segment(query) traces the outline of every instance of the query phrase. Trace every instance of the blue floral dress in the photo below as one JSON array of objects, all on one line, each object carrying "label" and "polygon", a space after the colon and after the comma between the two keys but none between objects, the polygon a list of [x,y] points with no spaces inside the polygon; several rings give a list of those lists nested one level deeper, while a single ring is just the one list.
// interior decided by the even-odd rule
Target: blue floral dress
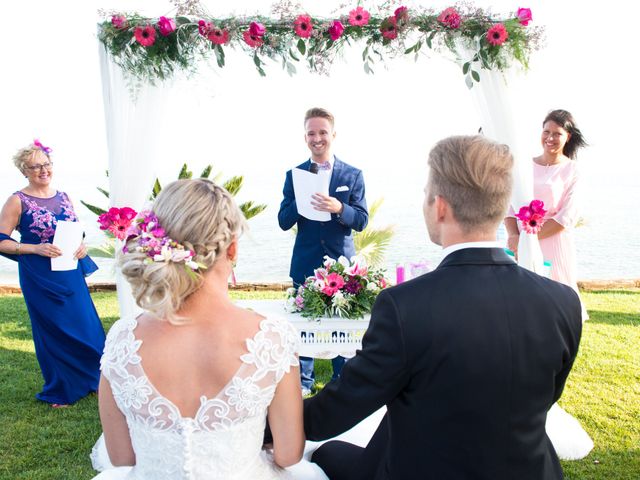
[{"label": "blue floral dress", "polygon": [[[89,293],[84,277],[98,269],[96,265],[88,256],[79,261],[77,269],[68,271],[52,271],[50,258],[32,254],[4,255],[18,262],[20,284],[31,321],[36,354],[44,379],[43,390],[35,396],[46,403],[70,404],[97,390],[99,379],[99,364],[105,341],[105,333]],[[20,232],[22,244],[52,243],[58,221],[78,221],[73,207],[65,193],[57,192],[55,196],[45,199],[31,196],[21,192],[15,192],[23,204],[19,225],[15,228]],[[13,240],[7,235],[0,233],[0,240]]]}]

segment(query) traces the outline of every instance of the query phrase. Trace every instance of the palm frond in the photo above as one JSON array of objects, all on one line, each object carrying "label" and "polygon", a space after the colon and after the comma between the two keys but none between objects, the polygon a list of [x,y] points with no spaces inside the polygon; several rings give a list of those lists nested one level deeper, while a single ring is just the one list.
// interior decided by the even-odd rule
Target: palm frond
[{"label": "palm frond", "polygon": [[233,197],[237,194],[241,188],[243,183],[243,176],[234,176],[224,182],[223,186]]},{"label": "palm frond", "polygon": [[111,258],[115,258],[115,240],[112,238],[106,240],[103,244],[98,247],[89,246],[87,249],[87,253],[92,257]]},{"label": "palm frond", "polygon": [[354,245],[357,254],[363,256],[369,265],[374,266],[381,266],[384,261],[385,253],[395,232],[395,227],[391,225],[381,228],[375,228],[369,227],[360,232],[354,233]]},{"label": "palm frond", "polygon": [[207,179],[208,179],[211,174],[212,170],[212,165],[207,165],[200,175],[200,178]]},{"label": "palm frond", "polygon": [[101,208],[87,203],[82,200],[79,202],[83,205],[93,213],[98,216],[106,212],[107,211]]},{"label": "palm frond", "polygon": [[193,175],[193,174],[188,168],[188,167],[186,163],[184,163],[179,173],[178,178],[179,179],[191,179]]},{"label": "palm frond", "polygon": [[252,201],[248,201],[238,205],[243,214],[246,220],[249,220],[263,211],[268,207],[264,204],[256,204]]}]

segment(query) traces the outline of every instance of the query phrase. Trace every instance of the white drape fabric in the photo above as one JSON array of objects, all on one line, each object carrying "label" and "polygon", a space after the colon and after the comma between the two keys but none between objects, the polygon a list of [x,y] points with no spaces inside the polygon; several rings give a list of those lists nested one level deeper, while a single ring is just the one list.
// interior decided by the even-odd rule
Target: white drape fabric
[{"label": "white drape fabric", "polygon": [[[98,43],[99,50],[108,152],[110,206],[115,207],[127,206],[139,211],[144,208],[151,192],[158,168],[155,161],[159,147],[156,132],[163,123],[163,99],[169,87],[164,84],[160,86],[143,85],[133,95],[120,67],[114,63],[103,45]],[[129,284],[123,277],[120,271],[116,267],[116,284],[121,317],[132,316],[139,311],[133,298]],[[121,243],[117,241],[117,248],[121,248]]]},{"label": "white drape fabric", "polygon": [[[482,127],[484,135],[509,146],[514,157],[513,188],[511,202],[513,208],[517,213],[521,206],[528,205],[533,199],[533,170],[529,153],[522,151],[522,146],[528,143],[522,139],[523,132],[517,128],[518,123],[515,119],[513,112],[513,101],[511,93],[508,87],[509,72],[503,73],[495,71],[480,70],[480,82],[474,84],[471,93],[482,121]],[[537,235],[522,231],[520,237],[518,248],[518,263],[522,266],[540,274],[544,274],[544,262]]]}]

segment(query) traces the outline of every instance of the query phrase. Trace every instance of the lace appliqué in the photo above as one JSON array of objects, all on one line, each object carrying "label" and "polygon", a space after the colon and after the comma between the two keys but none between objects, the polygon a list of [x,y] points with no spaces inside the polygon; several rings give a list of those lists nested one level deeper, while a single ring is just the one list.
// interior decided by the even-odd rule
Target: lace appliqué
[{"label": "lace appliqu\u00e9", "polygon": [[[19,197],[27,208],[26,215],[32,215],[33,221],[29,226],[31,232],[40,238],[41,243],[47,242],[54,236],[56,227],[58,220],[53,212],[44,206],[38,205],[36,201],[28,197],[21,192],[16,192]],[[76,214],[70,201],[65,193],[60,193],[62,213],[65,220],[74,221],[78,221]]]},{"label": "lace appliqu\u00e9", "polygon": [[266,479],[281,478],[280,474],[261,452],[267,409],[274,396],[277,384],[292,367],[297,365],[298,333],[285,319],[267,318],[261,321],[258,333],[246,341],[247,353],[241,356],[242,365],[226,386],[215,398],[200,397],[200,406],[194,418],[182,417],[179,410],[171,401],[160,394],[145,375],[138,352],[142,342],[133,335],[138,322],[133,319],[122,319],[115,323],[108,333],[101,368],[111,387],[117,405],[126,417],[136,457],[136,478],[150,478],[181,479],[185,478]]}]

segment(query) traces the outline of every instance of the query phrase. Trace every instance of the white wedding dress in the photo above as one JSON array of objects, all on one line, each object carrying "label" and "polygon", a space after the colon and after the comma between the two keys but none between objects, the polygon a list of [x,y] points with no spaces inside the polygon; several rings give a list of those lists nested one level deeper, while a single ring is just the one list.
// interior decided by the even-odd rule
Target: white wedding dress
[{"label": "white wedding dress", "polygon": [[246,341],[247,353],[240,357],[243,363],[231,380],[215,398],[200,397],[201,404],[194,418],[184,417],[171,401],[160,394],[146,376],[138,351],[142,342],[135,337],[136,320],[131,318],[118,320],[109,332],[101,365],[103,374],[109,381],[116,403],[126,418],[136,458],[136,465],[132,467],[112,467],[101,436],[90,456],[95,469],[102,472],[95,478],[100,480],[123,479],[187,479],[266,480],[291,478],[291,474],[275,465],[267,452],[262,449],[267,410],[272,400],[278,383],[291,366],[297,365],[298,332],[285,319],[267,318],[261,321],[259,332]]}]

